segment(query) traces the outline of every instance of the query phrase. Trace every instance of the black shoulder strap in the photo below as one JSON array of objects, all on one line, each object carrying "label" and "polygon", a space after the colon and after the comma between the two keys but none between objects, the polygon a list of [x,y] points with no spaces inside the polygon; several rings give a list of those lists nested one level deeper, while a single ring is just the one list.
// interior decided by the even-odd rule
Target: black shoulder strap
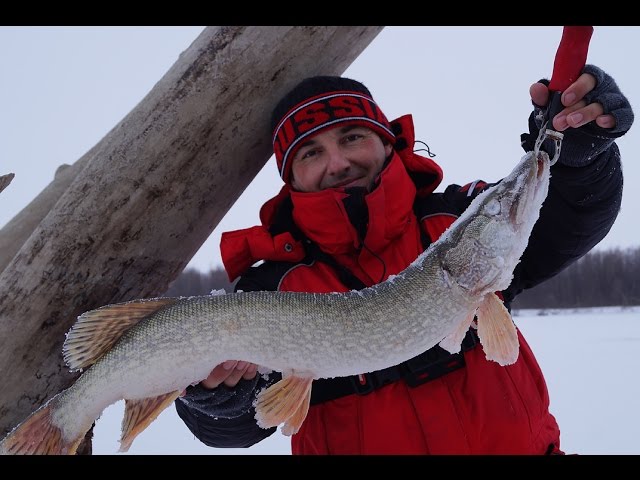
[{"label": "black shoulder strap", "polygon": [[426,250],[432,242],[432,240],[426,231],[422,224],[421,220],[425,213],[425,197],[417,197],[414,201],[413,207],[414,213],[418,222],[423,250]]}]

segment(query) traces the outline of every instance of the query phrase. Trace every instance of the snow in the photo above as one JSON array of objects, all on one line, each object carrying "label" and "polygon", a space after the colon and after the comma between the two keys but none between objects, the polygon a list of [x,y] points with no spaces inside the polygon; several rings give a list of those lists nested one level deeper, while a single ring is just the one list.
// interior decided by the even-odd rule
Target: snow
[{"label": "snow", "polygon": [[[640,364],[640,308],[607,307],[605,308],[561,310],[523,310],[514,312],[514,320],[531,346],[546,377],[551,399],[551,410],[560,424],[562,449],[568,453],[589,454],[640,454],[640,417],[636,412],[640,395],[640,384],[637,380]],[[149,454],[154,455],[219,454],[290,455],[290,439],[279,432],[248,449],[213,449],[199,442],[184,425],[172,406],[135,439],[129,452],[123,455]],[[123,402],[119,402],[106,410],[96,424],[93,448],[96,455],[113,454],[117,453],[120,424],[123,413]]]}]

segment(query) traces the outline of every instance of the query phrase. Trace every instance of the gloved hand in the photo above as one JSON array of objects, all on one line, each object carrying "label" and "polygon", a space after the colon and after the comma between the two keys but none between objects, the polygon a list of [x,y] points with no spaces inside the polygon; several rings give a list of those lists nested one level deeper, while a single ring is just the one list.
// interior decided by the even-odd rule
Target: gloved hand
[{"label": "gloved hand", "polygon": [[609,134],[617,134],[617,137],[624,135],[630,129],[634,119],[634,115],[630,103],[620,90],[613,78],[598,67],[593,65],[586,65],[582,73],[593,75],[596,81],[596,87],[584,95],[584,100],[587,105],[594,103],[599,103],[603,108],[603,113],[612,115],[615,120],[615,126],[605,130]]},{"label": "gloved hand", "polygon": [[240,378],[235,386],[229,387],[223,383],[212,389],[205,388],[201,383],[187,387],[185,394],[177,399],[190,407],[212,417],[227,418],[235,418],[249,411],[258,392],[280,380],[283,376],[278,372],[272,372],[268,375],[254,375],[249,379]]},{"label": "gloved hand", "polygon": [[[564,135],[559,163],[569,166],[578,167],[587,165],[596,159],[600,154],[611,146],[615,139],[623,135],[630,129],[634,117],[630,104],[611,77],[598,67],[591,65],[586,65],[581,76],[563,92],[562,101],[566,108],[557,114],[554,119],[554,127]],[[539,131],[543,123],[545,106],[550,94],[545,88],[550,82],[544,79],[530,87],[534,111],[529,120],[530,133],[521,135],[522,147],[527,151],[532,150]],[[553,157],[554,147],[552,140],[546,140],[542,148]]]}]

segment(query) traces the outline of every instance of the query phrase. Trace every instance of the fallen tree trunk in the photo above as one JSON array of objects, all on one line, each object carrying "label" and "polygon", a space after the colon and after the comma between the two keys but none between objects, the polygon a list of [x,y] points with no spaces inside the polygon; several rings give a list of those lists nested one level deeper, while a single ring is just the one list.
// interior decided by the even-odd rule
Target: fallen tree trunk
[{"label": "fallen tree trunk", "polygon": [[145,98],[92,150],[86,165],[77,172],[69,186],[0,274],[0,369],[4,386],[0,391],[0,437],[50,397],[69,385],[76,378],[67,372],[60,353],[64,335],[80,313],[110,303],[160,295],[178,275],[271,155],[269,116],[271,108],[282,95],[303,77],[318,74],[341,74],[383,27],[233,27],[207,27]]},{"label": "fallen tree trunk", "polygon": [[85,166],[92,151],[90,151],[72,165],[61,165],[57,170],[53,181],[26,207],[11,219],[0,231],[0,273],[3,271],[18,251],[66,190],[77,174]]}]

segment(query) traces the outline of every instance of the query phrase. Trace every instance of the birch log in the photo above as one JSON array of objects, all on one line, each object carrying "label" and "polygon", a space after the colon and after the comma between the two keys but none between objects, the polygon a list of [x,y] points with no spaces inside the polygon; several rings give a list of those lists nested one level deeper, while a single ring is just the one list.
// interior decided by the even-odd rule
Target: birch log
[{"label": "birch log", "polygon": [[67,387],[74,379],[62,362],[61,349],[65,334],[80,313],[110,303],[160,295],[181,271],[271,155],[269,114],[278,99],[300,79],[314,74],[341,74],[383,28],[346,26],[274,27],[207,27],[164,76],[148,95],[93,148],[86,164],[0,274],[0,370],[3,379],[0,391],[0,437],[54,394]]},{"label": "birch log", "polygon": [[11,219],[0,231],[0,275],[8,264],[57,201],[66,190],[76,175],[86,164],[90,151],[72,165],[61,165],[56,171],[53,181],[26,207]]}]

